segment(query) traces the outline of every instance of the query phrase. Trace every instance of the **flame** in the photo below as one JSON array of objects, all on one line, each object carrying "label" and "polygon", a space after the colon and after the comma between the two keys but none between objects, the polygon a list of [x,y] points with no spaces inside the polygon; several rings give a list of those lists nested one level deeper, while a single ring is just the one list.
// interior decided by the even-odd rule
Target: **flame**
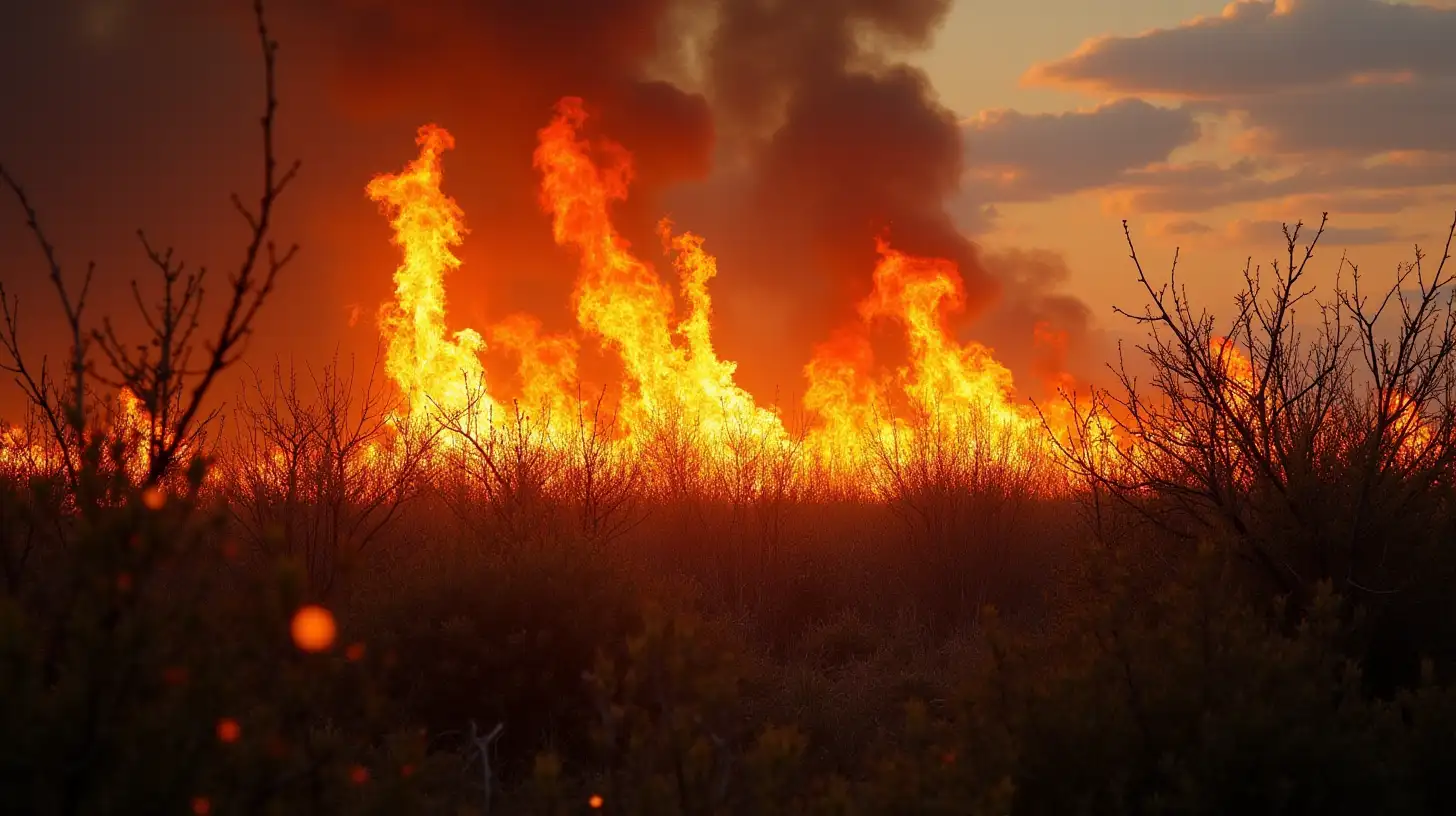
[{"label": "flame", "polygon": [[484,371],[479,355],[486,347],[480,334],[468,328],[449,335],[446,325],[445,275],[462,265],[451,249],[461,244],[465,233],[461,207],[441,190],[443,152],[454,147],[454,138],[443,128],[428,124],[418,130],[419,157],[398,174],[377,176],[365,190],[388,216],[395,231],[393,242],[402,251],[403,261],[394,273],[395,299],[382,314],[381,329],[387,343],[386,372],[401,387],[413,415],[426,416],[435,408],[448,413],[489,412],[494,404],[484,392]]},{"label": "flame", "polygon": [[112,438],[125,443],[123,469],[135,480],[141,479],[150,466],[151,452],[149,447],[152,431],[152,418],[140,399],[130,389],[122,387],[117,394],[117,410],[112,420],[110,431]]},{"label": "flame", "polygon": [[[1384,415],[1388,417],[1385,437],[1394,447],[1397,460],[1408,463],[1416,461],[1430,450],[1436,439],[1436,427],[1421,413],[1421,406],[1410,395],[1394,390],[1385,397]],[[1232,414],[1251,421],[1258,386],[1253,361],[1231,338],[1215,336],[1210,341],[1213,361],[1226,379],[1225,401]],[[1239,473],[1244,471],[1246,466],[1236,444],[1230,441],[1228,448],[1231,462]],[[1252,474],[1244,473],[1240,478],[1252,478]]]},{"label": "flame", "polygon": [[[1012,373],[982,344],[955,340],[947,319],[965,305],[964,285],[957,266],[949,260],[913,256],[895,249],[882,237],[877,243],[880,259],[874,271],[872,293],[859,304],[860,324],[839,330],[830,341],[820,346],[805,370],[809,383],[805,404],[821,421],[809,438],[809,448],[820,461],[832,463],[834,469],[865,466],[846,452],[889,439],[895,443],[891,457],[905,456],[904,445],[913,446],[916,433],[931,438],[951,432],[968,445],[1034,446],[1042,421],[1028,406],[1016,403]],[[908,361],[890,376],[870,379],[875,357],[865,331],[876,320],[890,320],[903,329],[908,347]],[[1027,448],[1010,455],[1021,459],[1034,454]]]},{"label": "flame", "polygon": [[521,400],[527,411],[538,411],[546,417],[546,425],[559,428],[574,420],[580,407],[579,401],[573,394],[577,384],[577,360],[578,344],[571,337],[542,334],[540,321],[531,315],[517,314],[506,318],[491,328],[490,337],[497,346],[511,351],[519,357],[518,373],[522,382]]},{"label": "flame", "polygon": [[[106,421],[98,430],[108,449],[114,444],[121,443],[122,458],[116,464],[134,484],[140,484],[148,473],[152,459],[151,440],[158,429],[156,422],[142,400],[130,388],[120,387],[109,405]],[[13,476],[55,475],[69,463],[71,468],[82,468],[81,450],[73,445],[65,456],[66,448],[47,430],[38,425],[27,427],[4,424],[0,426],[0,472]],[[186,461],[191,451],[191,444],[182,444],[175,453],[177,461]]]},{"label": "flame", "polygon": [[989,349],[977,343],[959,344],[950,336],[946,323],[948,316],[964,306],[963,282],[954,263],[941,259],[912,257],[893,249],[882,238],[877,242],[881,260],[874,273],[875,291],[861,304],[860,311],[864,319],[889,318],[902,324],[910,346],[910,363],[899,372],[907,394],[924,411],[937,406],[950,409],[976,407],[991,410],[1001,422],[1018,422],[1025,416],[1010,405],[1014,391],[1011,372],[994,359]]},{"label": "flame", "polygon": [[[612,207],[626,198],[634,175],[630,154],[614,143],[582,136],[589,117],[580,98],[566,97],[540,132],[533,162],[541,177],[540,201],[558,245],[575,251],[580,264],[571,302],[581,335],[595,338],[621,361],[622,373],[612,432],[632,444],[644,444],[652,434],[686,432],[707,458],[735,456],[747,440],[761,452],[776,455],[798,450],[776,407],[763,406],[735,382],[737,363],[720,357],[713,343],[711,283],[720,271],[703,238],[662,219],[657,231],[679,283],[675,292],[635,250],[613,222]],[[948,319],[965,305],[964,283],[954,262],[905,254],[881,238],[871,293],[860,305],[856,319],[820,346],[804,370],[808,383],[803,405],[818,422],[802,441],[809,454],[801,477],[814,468],[856,479],[890,440],[923,433],[925,440],[952,427],[962,442],[969,427],[981,445],[997,444],[1025,462],[1047,448],[1039,415],[1017,400],[1011,374],[984,345],[956,339]],[[377,176],[367,189],[391,220],[405,262],[395,272],[396,292],[381,324],[389,349],[387,372],[407,397],[411,415],[437,407],[481,414],[470,418],[493,422],[482,414],[499,404],[497,395],[472,401],[467,384],[483,389],[482,337],[518,359],[519,395],[527,408],[551,417],[543,425],[546,444],[561,444],[562,430],[583,420],[576,337],[545,335],[535,317],[514,314],[479,333],[466,329],[447,335],[444,274],[461,266],[451,250],[464,240],[463,215],[454,201],[441,192],[441,153],[455,144],[447,131],[428,125],[419,131],[420,156],[400,174]],[[909,356],[904,367],[878,371],[867,329],[878,320],[893,323],[905,333]],[[1066,340],[1043,326],[1036,337],[1059,363]]]},{"label": "flame", "polygon": [[611,203],[624,200],[633,174],[629,155],[618,145],[605,141],[594,147],[608,162],[600,166],[593,158],[593,145],[578,136],[587,116],[580,99],[569,97],[558,103],[556,117],[540,133],[534,161],[542,176],[541,204],[552,216],[556,243],[576,248],[580,254],[580,274],[574,292],[576,314],[583,329],[601,338],[620,355],[632,390],[621,410],[629,434],[649,419],[678,412],[700,423],[708,433],[721,433],[729,422],[747,421],[777,437],[784,433],[776,413],[761,407],[733,381],[736,364],[717,358],[710,337],[711,300],[706,284],[716,273],[716,260],[704,251],[702,239],[690,233],[672,236],[670,221],[659,225],[666,247],[674,253],[688,314],[676,321],[674,297],[652,268],[633,254],[629,243],[614,227],[609,212]]},{"label": "flame", "polygon": [[1388,414],[1392,419],[1390,426],[1390,434],[1396,445],[1398,457],[1406,462],[1415,461],[1428,453],[1437,439],[1436,430],[1421,412],[1419,404],[1409,395],[1397,392],[1390,395]]},{"label": "flame", "polygon": [[47,448],[32,439],[32,435],[25,427],[7,424],[0,428],[0,471],[9,474],[30,474],[42,469],[49,460]]}]

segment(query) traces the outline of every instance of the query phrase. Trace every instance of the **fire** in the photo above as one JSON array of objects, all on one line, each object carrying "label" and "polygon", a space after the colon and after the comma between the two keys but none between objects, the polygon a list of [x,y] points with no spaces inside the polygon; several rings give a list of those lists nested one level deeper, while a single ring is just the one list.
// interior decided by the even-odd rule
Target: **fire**
[{"label": "fire", "polygon": [[403,390],[412,414],[423,416],[436,409],[456,414],[467,410],[489,412],[494,406],[484,391],[484,372],[479,355],[485,349],[483,338],[474,330],[464,329],[449,335],[446,325],[445,275],[462,265],[451,249],[461,244],[465,233],[463,213],[454,200],[441,191],[443,152],[454,147],[454,139],[445,129],[427,124],[418,130],[419,157],[398,174],[377,176],[367,187],[367,193],[391,219],[395,244],[402,251],[403,261],[394,273],[395,299],[382,316],[382,330],[387,341],[386,372]]},{"label": "fire", "polygon": [[1214,336],[1210,342],[1210,348],[1213,359],[1228,382],[1246,399],[1254,387],[1255,377],[1251,360],[1230,337]]},{"label": "fire", "polygon": [[[1251,423],[1255,422],[1254,407],[1259,385],[1252,360],[1231,338],[1215,336],[1210,341],[1211,359],[1225,378],[1226,386],[1224,398],[1231,414]],[[1415,461],[1427,452],[1436,438],[1436,430],[1428,419],[1421,414],[1419,403],[1407,394],[1395,391],[1386,395],[1383,414],[1389,418],[1385,431],[1388,442],[1393,445],[1399,461]],[[1237,467],[1242,467],[1243,463],[1236,444],[1231,441],[1228,446],[1231,462]],[[1280,413],[1272,412],[1277,423]]]},{"label": "fire", "polygon": [[508,349],[519,357],[518,372],[522,382],[521,402],[528,411],[537,411],[546,417],[548,426],[560,428],[574,419],[579,409],[578,395],[574,394],[577,382],[576,366],[578,347],[574,339],[563,336],[543,335],[540,320],[530,315],[518,314],[507,317],[491,328],[489,335],[497,347]]},{"label": "fire", "polygon": [[[737,363],[719,357],[713,342],[711,283],[720,271],[703,238],[661,220],[658,232],[679,283],[676,291],[637,253],[612,220],[612,206],[626,199],[634,173],[630,155],[614,142],[588,140],[581,133],[589,118],[580,98],[561,99],[550,122],[539,132],[533,162],[541,177],[540,198],[558,245],[575,251],[580,265],[571,301],[581,336],[594,338],[619,359],[622,369],[611,433],[633,445],[643,445],[669,421],[687,423],[687,430],[710,460],[746,439],[777,455],[800,450],[775,407],[761,405],[735,381]],[[819,347],[807,367],[804,406],[818,424],[804,437],[804,466],[850,477],[884,459],[886,444],[956,434],[957,444],[1000,448],[1001,454],[1025,462],[1047,449],[1038,414],[1016,399],[1012,376],[987,347],[955,338],[948,321],[965,303],[964,283],[953,261],[908,255],[881,238],[871,293],[860,305],[857,318]],[[406,396],[411,414],[470,411],[476,427],[502,424],[499,395],[484,396],[483,338],[518,359],[519,405],[551,418],[540,425],[545,442],[558,445],[583,419],[583,389],[577,375],[578,339],[543,335],[540,322],[529,315],[514,315],[478,332],[466,328],[450,335],[445,319],[445,275],[461,265],[451,250],[464,240],[463,212],[442,190],[441,154],[455,143],[445,130],[430,125],[419,130],[420,155],[399,174],[377,176],[367,189],[389,217],[405,260],[395,273],[396,293],[381,322],[389,353],[387,371]],[[899,370],[877,371],[867,329],[876,321],[890,321],[904,331],[910,356]],[[1043,326],[1040,338],[1055,348],[1059,337]]]},{"label": "fire", "polygon": [[[891,456],[901,457],[905,445],[913,446],[916,434],[926,438],[949,433],[970,446],[1005,445],[1021,446],[1040,430],[1040,420],[1030,408],[1015,401],[1012,375],[983,344],[955,340],[947,319],[964,306],[964,286],[955,263],[942,259],[915,257],[892,248],[885,239],[879,239],[873,291],[859,306],[860,324],[841,330],[831,341],[820,346],[805,370],[809,385],[805,404],[822,422],[810,436],[810,447],[821,460],[844,468],[846,451],[888,440],[895,444]],[[875,320],[892,320],[904,331],[908,346],[908,362],[891,376],[874,382],[864,373],[873,369],[873,352],[864,331]]]},{"label": "fire", "polygon": [[735,363],[717,358],[710,337],[711,300],[706,284],[716,273],[716,260],[703,249],[703,240],[689,232],[673,236],[670,221],[659,225],[666,247],[673,252],[688,313],[676,320],[674,297],[652,268],[638,258],[610,220],[609,205],[625,198],[632,175],[630,158],[621,147],[606,141],[596,147],[610,162],[601,167],[592,158],[592,145],[578,136],[587,116],[580,99],[566,98],[559,102],[555,118],[542,132],[534,160],[543,177],[541,197],[543,206],[552,216],[556,243],[579,250],[581,271],[574,293],[577,318],[583,329],[600,337],[621,356],[632,391],[622,409],[629,433],[653,416],[680,411],[712,434],[721,432],[728,423],[746,421],[776,437],[784,434],[776,413],[756,405],[753,397],[734,383]]},{"label": "fire", "polygon": [[1436,442],[1436,430],[1426,418],[1422,416],[1419,405],[1409,395],[1397,392],[1390,396],[1388,413],[1392,418],[1390,432],[1402,460],[1416,460],[1432,449],[1432,445]]},{"label": "fire", "polygon": [[117,392],[117,410],[110,429],[112,437],[125,443],[125,460],[122,464],[127,473],[135,480],[139,480],[150,466],[151,454],[149,447],[152,431],[152,418],[141,401],[130,389],[122,388]]},{"label": "fire", "polygon": [[27,429],[21,426],[5,425],[0,431],[0,471],[7,473],[31,473],[41,468],[48,458],[46,447],[34,441]]},{"label": "fire", "polygon": [[[151,465],[153,436],[159,432],[158,424],[141,399],[130,388],[122,387],[115,393],[114,400],[107,404],[106,422],[94,430],[109,451],[112,445],[120,442],[122,459],[114,463],[135,484],[140,484],[145,478]],[[0,424],[0,472],[13,475],[54,475],[65,468],[68,459],[62,454],[65,449],[43,425],[36,424],[29,427]],[[73,445],[69,450],[69,466],[79,469],[82,465],[81,450]],[[190,445],[182,444],[176,453],[176,459],[185,462],[190,454]],[[162,442],[171,442],[170,436]]]},{"label": "fire", "polygon": [[881,260],[874,274],[875,290],[859,309],[866,321],[884,317],[901,323],[910,345],[910,364],[898,372],[906,392],[917,408],[932,409],[982,408],[990,411],[999,422],[1018,422],[1025,414],[1010,407],[1013,388],[1011,372],[995,360],[989,350],[977,343],[957,344],[946,329],[947,316],[963,307],[964,290],[956,265],[943,259],[915,258],[890,248],[883,239],[878,242]]}]

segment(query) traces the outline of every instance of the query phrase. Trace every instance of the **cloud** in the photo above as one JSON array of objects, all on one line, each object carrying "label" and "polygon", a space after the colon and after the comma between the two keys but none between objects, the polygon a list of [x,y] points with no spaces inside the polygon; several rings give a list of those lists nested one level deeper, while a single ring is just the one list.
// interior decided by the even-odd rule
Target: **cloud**
[{"label": "cloud", "polygon": [[1034,66],[1024,77],[1026,83],[1078,87],[1114,92],[1208,98],[1261,93],[1344,82],[1375,73],[1409,73],[1424,77],[1456,77],[1456,9],[1420,4],[1395,4],[1373,0],[1280,0],[1276,3],[1244,1],[1231,4],[1218,16],[1197,18],[1181,25],[1128,37],[1107,37],[1090,40],[1068,57]]},{"label": "cloud", "polygon": [[1191,219],[1177,219],[1170,221],[1161,221],[1153,223],[1151,230],[1154,234],[1165,237],[1197,236],[1212,233],[1214,228],[1203,222]]},{"label": "cloud", "polygon": [[[1328,248],[1380,245],[1411,242],[1415,239],[1392,224],[1355,227],[1327,226],[1320,240],[1320,245]],[[1230,222],[1223,231],[1222,237],[1232,242],[1254,246],[1281,245],[1285,242],[1284,229],[1286,223],[1292,229],[1298,218],[1286,220],[1252,220],[1240,219]],[[1300,245],[1306,244],[1314,238],[1319,224],[1306,222],[1299,235]]]},{"label": "cloud", "polygon": [[[1145,226],[1147,233],[1184,246],[1230,246],[1251,250],[1256,256],[1271,246],[1284,247],[1284,227],[1294,228],[1295,224],[1303,224],[1299,236],[1301,246],[1307,244],[1315,235],[1322,211],[1305,208],[1290,207],[1263,218],[1236,218],[1217,226],[1203,220],[1187,219],[1154,219]],[[1328,225],[1320,241],[1321,246],[1339,248],[1413,242],[1415,237],[1393,224],[1354,226]],[[1331,220],[1342,220],[1337,213]]]},{"label": "cloud", "polygon": [[1204,162],[1150,168],[1126,173],[1120,189],[1108,195],[1104,208],[1113,213],[1142,212],[1197,213],[1225,206],[1296,196],[1359,192],[1396,194],[1422,188],[1456,185],[1456,155],[1424,153],[1394,154],[1375,161],[1308,162],[1292,170],[1270,172],[1267,163],[1249,157],[1227,165]]},{"label": "cloud", "polygon": [[1268,201],[1258,206],[1257,210],[1264,217],[1275,217],[1287,213],[1317,213],[1328,212],[1343,215],[1393,215],[1404,211],[1408,208],[1431,202],[1433,196],[1427,192],[1411,189],[1371,192],[1347,192],[1291,196]]},{"label": "cloud", "polygon": [[1407,76],[1354,84],[1296,90],[1229,98],[1226,107],[1241,112],[1245,124],[1252,129],[1248,145],[1263,152],[1297,153],[1319,151],[1334,151],[1365,155],[1394,150],[1442,151],[1456,149],[1456,77],[1422,78]]},{"label": "cloud", "polygon": [[986,111],[963,127],[964,140],[970,174],[967,183],[972,196],[995,202],[1035,201],[1112,184],[1127,172],[1165,161],[1174,150],[1197,140],[1201,132],[1190,111],[1155,106],[1139,99],[1125,99],[1089,110],[1052,114],[1026,114],[1011,110]]}]

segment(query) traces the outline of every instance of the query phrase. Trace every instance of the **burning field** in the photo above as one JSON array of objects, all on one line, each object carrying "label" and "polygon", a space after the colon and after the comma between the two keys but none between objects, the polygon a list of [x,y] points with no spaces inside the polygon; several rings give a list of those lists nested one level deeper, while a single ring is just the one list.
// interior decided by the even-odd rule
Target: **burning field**
[{"label": "burning field", "polygon": [[[1326,224],[1288,226],[1275,264],[1247,268],[1231,306],[1195,304],[1180,273],[1149,270],[1126,221],[1122,232],[1143,305],[1116,311],[1133,336],[1095,376],[1075,360],[1094,346],[1089,314],[1029,252],[985,253],[955,227],[945,204],[964,172],[958,126],[903,54],[924,45],[950,8],[945,0],[641,0],[484,4],[437,0],[408,9],[371,0],[321,0],[282,11],[286,21],[326,42],[342,98],[428,122],[414,107],[488,110],[499,130],[426,124],[335,192],[297,187],[298,167],[277,156],[278,50],[260,1],[252,19],[265,67],[260,187],[231,201],[246,239],[222,276],[195,269],[140,234],[152,281],[132,284],[137,320],[115,319],[105,279],[63,267],[42,211],[3,165],[0,184],[18,204],[66,334],[49,356],[21,331],[21,279],[0,281],[0,358],[26,408],[0,431],[0,784],[15,813],[1007,814],[1456,813],[1449,766],[1456,753],[1456,278],[1448,264],[1455,223],[1439,259],[1421,251],[1383,284],[1341,258],[1333,288],[1314,282]],[[278,202],[300,192],[323,202],[336,194],[387,222],[395,262],[350,269],[352,290],[386,292],[366,328],[376,356],[263,354],[254,347],[298,266]],[[710,83],[702,94],[661,79],[691,63]],[[700,35],[700,53],[663,45],[662,34]],[[119,23],[95,9],[92,36]],[[767,398],[786,371],[792,396]]]},{"label": "burning field", "polygon": [[[670,256],[677,292],[613,225],[611,206],[627,198],[632,177],[631,156],[611,141],[590,142],[581,134],[588,118],[582,99],[565,98],[540,136],[533,160],[541,175],[541,205],[551,215],[554,239],[580,258],[571,304],[581,331],[567,335],[545,335],[531,315],[513,315],[495,326],[451,328],[446,317],[447,275],[462,266],[451,250],[465,239],[464,213],[443,190],[443,153],[455,145],[449,133],[433,125],[420,128],[420,156],[398,174],[377,176],[367,190],[389,217],[404,261],[394,274],[396,298],[382,313],[387,373],[408,401],[407,417],[431,417],[467,439],[528,427],[538,443],[561,451],[586,434],[640,450],[664,434],[693,439],[703,466],[717,472],[732,467],[760,470],[724,476],[730,482],[753,484],[778,477],[813,483],[844,496],[869,496],[880,466],[903,467],[904,452],[935,438],[977,439],[975,453],[1018,468],[1044,468],[1052,462],[1042,418],[1028,401],[1017,399],[1010,372],[981,344],[959,342],[951,333],[949,318],[964,306],[964,284],[953,261],[905,255],[881,237],[871,293],[803,368],[808,383],[802,412],[760,403],[734,381],[736,363],[719,358],[713,343],[711,282],[720,272],[702,237],[660,221],[661,253]],[[610,382],[587,382],[578,376],[577,351],[583,342],[600,344],[615,355],[619,376]],[[881,321],[901,333],[906,351],[903,366],[877,365],[868,329]],[[509,377],[483,370],[480,355],[490,344],[506,350],[519,361]]]}]

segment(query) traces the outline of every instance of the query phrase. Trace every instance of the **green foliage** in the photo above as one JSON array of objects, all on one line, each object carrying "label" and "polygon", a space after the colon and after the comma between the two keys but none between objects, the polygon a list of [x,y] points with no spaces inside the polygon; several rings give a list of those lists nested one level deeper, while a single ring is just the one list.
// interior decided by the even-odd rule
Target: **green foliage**
[{"label": "green foliage", "polygon": [[[1150,595],[1115,566],[1104,585],[1050,634],[1020,638],[992,624],[988,636],[992,659],[951,718],[953,734],[942,737],[941,749],[971,770],[972,790],[988,791],[986,771],[1007,767],[1014,813],[1441,813],[1448,794],[1426,758],[1451,751],[1439,744],[1453,694],[1433,688],[1405,698],[1406,717],[1395,706],[1362,697],[1359,668],[1343,657],[1341,604],[1327,586],[1321,589],[1302,621],[1291,629],[1235,594],[1222,561],[1209,552]],[[919,781],[913,769],[894,778]]]}]

